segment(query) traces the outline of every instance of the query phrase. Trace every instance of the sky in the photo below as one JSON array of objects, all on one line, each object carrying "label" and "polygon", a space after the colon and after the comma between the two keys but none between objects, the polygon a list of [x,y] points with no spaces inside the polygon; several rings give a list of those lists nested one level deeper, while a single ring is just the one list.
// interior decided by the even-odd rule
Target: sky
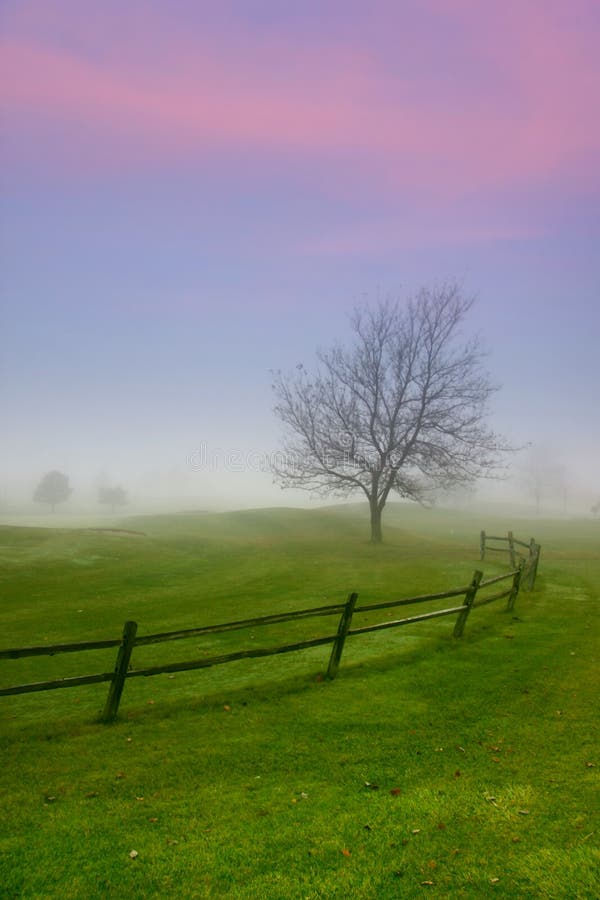
[{"label": "sky", "polygon": [[306,503],[306,496],[280,491],[262,465],[280,444],[281,431],[273,415],[269,371],[314,364],[316,350],[348,337],[348,313],[382,294],[405,299],[420,288],[454,280],[477,299],[467,323],[488,348],[487,368],[500,389],[492,401],[490,423],[511,441],[563,468],[572,494],[592,503],[600,497],[598,390],[600,386],[600,116],[600,5],[594,0],[389,0],[283,3],[272,0],[208,3],[191,0],[0,0],[0,422],[0,505],[28,497],[44,472],[57,468],[69,475],[75,499],[90,496],[99,482],[122,483],[137,501],[165,498],[195,508]]}]

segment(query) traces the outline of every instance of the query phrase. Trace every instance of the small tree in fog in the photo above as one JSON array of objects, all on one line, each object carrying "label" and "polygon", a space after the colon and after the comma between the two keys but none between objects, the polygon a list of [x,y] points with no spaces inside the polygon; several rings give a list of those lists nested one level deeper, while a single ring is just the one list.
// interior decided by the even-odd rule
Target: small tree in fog
[{"label": "small tree in fog", "polygon": [[111,509],[113,512],[117,506],[125,505],[127,502],[127,492],[120,486],[100,486],[98,493],[98,498],[100,503],[110,505]]},{"label": "small tree in fog", "polygon": [[323,493],[347,496],[359,490],[365,495],[370,505],[371,541],[380,543],[382,513],[390,493],[421,502],[436,488],[448,489],[473,482],[477,477],[490,475],[498,465],[501,451],[508,449],[485,424],[488,400],[495,390],[482,366],[483,352],[477,339],[465,340],[459,332],[473,301],[463,297],[456,286],[421,291],[406,306],[387,300],[355,311],[351,319],[353,342],[349,348],[339,346],[317,353],[320,365],[312,376],[300,365],[292,374],[274,373],[275,412],[286,428],[287,439],[273,466],[275,478],[283,487],[299,487]]},{"label": "small tree in fog", "polygon": [[550,446],[542,444],[533,445],[521,464],[519,480],[523,488],[529,493],[535,504],[536,515],[540,515],[543,506],[549,503],[560,504],[565,511],[567,498],[567,476],[565,466],[556,460]]},{"label": "small tree in fog", "polygon": [[54,470],[45,474],[35,490],[33,497],[34,501],[49,504],[51,509],[54,513],[56,504],[67,500],[73,490],[69,486],[69,481],[68,477],[59,471]]}]

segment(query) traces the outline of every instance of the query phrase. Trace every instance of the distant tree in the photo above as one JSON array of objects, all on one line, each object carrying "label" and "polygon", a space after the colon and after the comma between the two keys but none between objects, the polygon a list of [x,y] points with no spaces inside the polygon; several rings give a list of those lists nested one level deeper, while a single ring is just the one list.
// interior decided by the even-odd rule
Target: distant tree
[{"label": "distant tree", "polygon": [[522,460],[518,480],[521,486],[529,493],[535,504],[536,514],[540,515],[543,506],[560,504],[565,511],[567,502],[567,475],[566,468],[555,458],[551,447],[544,444],[532,445],[526,457]]},{"label": "distant tree", "polygon": [[117,506],[125,505],[127,502],[127,492],[120,486],[101,486],[98,491],[98,498],[100,503],[110,505],[112,511],[114,511]]},{"label": "distant tree", "polygon": [[57,503],[67,500],[73,490],[69,486],[69,481],[68,477],[59,471],[54,470],[45,474],[35,490],[33,497],[34,501],[49,504],[53,513]]},{"label": "distant tree", "polygon": [[599,500],[591,507],[591,511],[594,515],[598,515],[600,512],[600,500]]},{"label": "distant tree", "polygon": [[286,427],[287,441],[273,463],[274,478],[282,485],[344,496],[360,490],[369,501],[372,543],[382,542],[381,515],[391,492],[422,502],[433,489],[448,489],[473,482],[478,476],[489,476],[498,465],[501,451],[508,449],[486,425],[487,402],[495,390],[482,366],[483,352],[477,339],[461,339],[461,328],[472,303],[453,285],[436,290],[423,290],[405,306],[389,301],[355,311],[351,321],[354,343],[347,349],[339,346],[317,353],[320,366],[312,377],[301,365],[291,374],[274,373],[275,413]]}]

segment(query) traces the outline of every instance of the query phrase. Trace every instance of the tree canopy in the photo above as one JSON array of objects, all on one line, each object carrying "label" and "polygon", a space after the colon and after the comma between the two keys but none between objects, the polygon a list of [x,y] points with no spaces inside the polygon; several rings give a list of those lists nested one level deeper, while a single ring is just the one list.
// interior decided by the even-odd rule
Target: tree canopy
[{"label": "tree canopy", "polygon": [[69,480],[66,475],[56,470],[54,470],[45,474],[36,488],[33,497],[36,502],[47,503],[50,505],[52,512],[54,512],[56,504],[67,500],[72,491],[69,485]]},{"label": "tree canopy", "polygon": [[117,485],[113,486],[104,485],[98,488],[98,499],[100,503],[109,505],[113,511],[118,506],[127,504],[127,493],[123,487]]},{"label": "tree canopy", "polygon": [[275,413],[285,428],[284,445],[273,464],[274,477],[283,487],[298,487],[325,494],[348,496],[358,491],[365,495],[370,505],[372,542],[382,541],[381,516],[390,493],[422,502],[436,489],[469,484],[479,477],[491,475],[498,468],[503,450],[509,449],[486,424],[489,399],[496,389],[483,366],[484,353],[478,338],[464,338],[460,329],[473,303],[454,284],[433,290],[423,289],[404,305],[391,299],[356,309],[351,319],[353,344],[319,351],[317,368],[312,375],[301,364],[291,373],[274,372]]}]

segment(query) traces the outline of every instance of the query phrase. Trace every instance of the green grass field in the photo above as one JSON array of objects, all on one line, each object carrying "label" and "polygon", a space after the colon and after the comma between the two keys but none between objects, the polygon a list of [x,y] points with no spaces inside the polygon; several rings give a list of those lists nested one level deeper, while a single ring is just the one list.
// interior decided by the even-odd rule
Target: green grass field
[{"label": "green grass field", "polygon": [[[424,897],[598,898],[598,864],[598,605],[600,589],[600,521],[495,520],[398,504],[386,510],[384,546],[369,544],[366,513],[356,506],[316,510],[270,510],[121,519],[114,526],[139,531],[141,535],[62,529],[0,527],[2,647],[119,637],[126,618],[138,621],[140,635],[343,601],[355,589],[362,604],[465,585],[480,566],[488,577],[506,570],[502,559],[478,563],[478,529],[537,538],[543,549],[535,592],[521,592],[512,615],[502,602],[473,610],[461,640],[452,639],[453,617],[348,639],[337,680],[323,681],[329,646],[186,673],[128,680],[116,724],[96,724],[108,690],[105,684],[0,699],[1,753],[0,897],[13,898],[400,898]],[[133,667],[332,633],[337,617],[140,648],[134,650]],[[2,686],[113,669],[113,650],[0,661]]]}]

